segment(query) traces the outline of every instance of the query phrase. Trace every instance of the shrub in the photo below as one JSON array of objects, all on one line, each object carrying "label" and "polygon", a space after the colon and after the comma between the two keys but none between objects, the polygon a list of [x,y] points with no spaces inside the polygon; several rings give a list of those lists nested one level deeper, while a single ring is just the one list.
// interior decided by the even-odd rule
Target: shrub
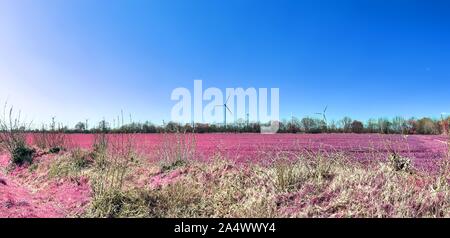
[{"label": "shrub", "polygon": [[83,170],[89,168],[93,162],[88,152],[78,149],[70,152],[70,154],[62,156],[63,157],[57,158],[55,162],[51,164],[49,171],[49,177],[61,177],[78,178]]},{"label": "shrub", "polygon": [[124,190],[123,187],[124,178],[126,171],[126,167],[115,163],[108,163],[106,167],[95,170],[96,174],[91,175],[92,183],[92,194],[93,194],[91,203],[86,213],[87,217],[117,218],[122,217],[148,217],[147,215],[149,211],[147,204],[147,197],[144,190],[128,191]]},{"label": "shrub", "polygon": [[49,153],[54,154],[58,154],[61,150],[62,152],[62,148],[58,147],[54,147],[49,149]]},{"label": "shrub", "polygon": [[152,197],[150,192],[143,190],[125,191],[115,190],[110,190],[94,197],[90,204],[85,216],[89,217],[112,218],[121,218],[125,217],[130,218],[140,218],[151,217],[151,206],[155,203],[155,199]]},{"label": "shrub", "polygon": [[93,152],[96,153],[101,154],[106,153],[109,143],[108,137],[106,134],[102,133],[100,134],[96,134],[94,139],[93,148]]},{"label": "shrub", "polygon": [[89,153],[80,149],[76,149],[71,152],[71,159],[76,167],[81,169],[89,167],[92,163],[93,162],[91,158]]},{"label": "shrub", "polygon": [[26,132],[28,125],[27,125],[21,121],[20,112],[16,115],[13,111],[13,107],[9,108],[9,113],[7,113],[7,103],[4,107],[3,115],[0,115],[0,149],[7,151],[10,155],[12,160],[11,162],[16,165],[21,165],[25,163],[31,163],[34,151],[26,146]]},{"label": "shrub", "polygon": [[132,136],[123,134],[113,137],[109,140],[106,134],[98,134],[94,146],[94,165],[93,174],[91,175],[92,199],[91,205],[88,210],[86,216],[91,217],[142,217],[148,212],[148,208],[145,204],[147,199],[141,199],[146,194],[142,191],[136,191],[136,193],[124,190],[123,187],[130,162],[134,161],[136,154],[134,141]]},{"label": "shrub", "polygon": [[176,160],[171,163],[162,163],[161,167],[161,171],[164,172],[171,171],[184,166],[188,164],[187,163],[185,160]]},{"label": "shrub", "polygon": [[394,153],[394,154],[389,155],[388,160],[391,167],[392,168],[396,171],[404,171],[408,172],[411,171],[411,160],[408,158],[402,157],[399,155]]},{"label": "shrub", "polygon": [[38,164],[36,163],[31,164],[28,168],[28,171],[31,173],[37,170],[38,168]]},{"label": "shrub", "polygon": [[12,155],[12,163],[16,165],[20,166],[24,164],[31,164],[33,159],[33,154],[34,156],[35,150],[33,149],[31,149],[24,145],[20,145],[14,149]]},{"label": "shrub", "polygon": [[169,170],[185,165],[189,161],[194,159],[196,155],[196,139],[194,134],[182,133],[176,133],[174,134],[164,134],[163,140],[161,144],[157,153],[157,160],[160,161],[161,165],[163,171]]},{"label": "shrub", "polygon": [[278,191],[283,192],[288,192],[296,189],[300,183],[305,180],[305,176],[299,164],[294,162],[282,159],[283,160],[276,161],[274,165],[275,177],[275,181]]},{"label": "shrub", "polygon": [[96,134],[94,138],[94,142],[92,146],[92,151],[91,155],[95,163],[95,166],[99,169],[105,169],[108,165],[108,159],[107,161],[108,154],[109,140],[106,134],[102,133],[103,134]]},{"label": "shrub", "polygon": [[[32,136],[33,142],[38,148],[43,149],[49,149],[49,153],[58,153],[63,150],[69,147],[69,145],[68,147],[69,141],[67,136],[65,133],[56,131],[41,131],[43,132],[33,133]],[[44,128],[41,130],[45,130]]]}]

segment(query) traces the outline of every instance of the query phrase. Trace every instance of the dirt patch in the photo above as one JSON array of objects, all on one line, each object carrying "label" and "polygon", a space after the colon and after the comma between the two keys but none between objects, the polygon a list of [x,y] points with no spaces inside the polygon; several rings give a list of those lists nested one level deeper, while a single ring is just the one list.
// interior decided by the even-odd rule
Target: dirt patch
[{"label": "dirt patch", "polygon": [[[0,165],[0,217],[7,218],[52,218],[77,216],[78,214],[82,213],[89,202],[90,194],[90,187],[86,178],[76,182],[65,180],[51,180],[38,173],[29,171],[29,168],[24,167],[15,169],[6,173],[5,168],[7,156],[1,156]],[[40,158],[41,161],[47,158]]]}]

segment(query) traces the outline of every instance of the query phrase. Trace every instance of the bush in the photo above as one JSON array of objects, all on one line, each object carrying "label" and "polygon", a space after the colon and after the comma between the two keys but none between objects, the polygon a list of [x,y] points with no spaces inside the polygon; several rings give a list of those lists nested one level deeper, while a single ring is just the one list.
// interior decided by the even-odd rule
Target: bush
[{"label": "bush", "polygon": [[20,166],[26,163],[29,164],[31,164],[33,159],[33,156],[35,152],[35,150],[27,147],[25,145],[21,145],[19,146],[13,150],[12,157],[12,163],[16,165]]},{"label": "bush", "polygon": [[51,177],[63,177],[76,178],[80,176],[82,171],[90,166],[93,162],[88,152],[78,149],[76,149],[69,154],[63,156],[56,161],[50,166],[49,175]]},{"label": "bush", "polygon": [[21,121],[20,112],[18,114],[14,114],[12,106],[7,114],[7,110],[8,107],[6,103],[4,107],[3,115],[0,114],[0,150],[7,151],[10,155],[12,159],[12,163],[17,165],[21,165],[27,162],[31,164],[34,151],[26,146],[26,133],[28,125]]},{"label": "bush", "polygon": [[[59,149],[60,151],[68,147],[69,142],[68,138],[66,134],[62,132],[50,131],[43,131],[46,129],[41,129],[43,130],[42,132],[34,133],[32,135],[33,144],[37,146],[38,148],[43,149],[48,149],[52,150]],[[51,152],[50,150],[50,153],[59,153],[59,151],[57,152]]]},{"label": "bush", "polygon": [[91,158],[89,153],[85,151],[78,149],[77,149],[71,152],[71,158],[73,161],[75,167],[81,169],[83,169],[89,167],[93,162]]},{"label": "bush", "polygon": [[103,133],[101,134],[96,134],[94,139],[93,148],[94,153],[97,153],[102,154],[107,152],[109,145],[109,140],[107,135]]},{"label": "bush", "polygon": [[177,160],[171,163],[163,163],[161,166],[161,171],[164,172],[171,171],[184,166],[188,163],[187,162],[183,160]]},{"label": "bush", "polygon": [[85,216],[89,217],[112,218],[121,218],[125,217],[132,218],[140,218],[151,217],[151,211],[150,207],[155,203],[155,199],[151,195],[149,192],[143,190],[139,191],[129,191],[113,190],[109,190],[109,191],[96,195],[91,202],[90,206],[87,211]]},{"label": "bush", "polygon": [[290,162],[286,160],[275,161],[277,162],[274,165],[275,177],[275,181],[278,191],[283,192],[288,192],[296,189],[300,183],[302,183],[305,178],[305,173],[302,173],[302,168],[299,163]]},{"label": "bush", "polygon": [[410,171],[411,169],[411,161],[409,158],[405,158],[400,156],[396,154],[391,154],[388,159],[389,163],[394,170],[397,171]]},{"label": "bush", "polygon": [[49,153],[54,154],[58,154],[61,150],[62,152],[62,148],[58,147],[54,147],[49,149]]},{"label": "bush", "polygon": [[196,159],[196,140],[195,135],[186,133],[177,133],[173,134],[163,134],[163,140],[157,152],[157,158],[160,162],[163,171],[171,170],[185,165],[190,161]]}]

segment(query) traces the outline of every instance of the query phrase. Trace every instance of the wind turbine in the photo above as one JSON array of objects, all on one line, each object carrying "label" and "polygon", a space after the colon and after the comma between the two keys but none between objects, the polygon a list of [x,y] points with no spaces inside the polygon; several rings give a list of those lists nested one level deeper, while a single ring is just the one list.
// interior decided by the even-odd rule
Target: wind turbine
[{"label": "wind turbine", "polygon": [[315,113],[316,115],[320,115],[322,116],[326,126],[327,129],[328,127],[328,126],[326,114],[328,107],[329,106],[326,106],[322,113]]},{"label": "wind turbine", "polygon": [[248,128],[249,124],[249,113],[247,113],[246,116],[246,125]]},{"label": "wind turbine", "polygon": [[227,127],[227,120],[226,115],[227,109],[232,115],[232,111],[229,108],[227,104],[231,96],[230,94],[226,101],[223,105],[216,105],[216,107],[220,107],[223,106],[224,108],[224,123],[226,129]]}]

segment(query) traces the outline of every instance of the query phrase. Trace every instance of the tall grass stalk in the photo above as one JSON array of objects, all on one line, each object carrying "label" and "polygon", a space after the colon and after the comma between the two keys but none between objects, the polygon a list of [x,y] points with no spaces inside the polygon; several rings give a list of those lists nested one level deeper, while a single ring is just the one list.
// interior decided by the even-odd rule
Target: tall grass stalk
[{"label": "tall grass stalk", "polygon": [[135,135],[131,133],[112,134],[108,134],[103,129],[99,134],[95,135],[93,154],[95,166],[95,172],[91,179],[93,183],[92,187],[93,193],[93,200],[90,208],[88,212],[89,216],[114,217],[118,209],[117,204],[128,192],[124,189],[125,176],[126,176],[130,163],[134,161],[138,155]]},{"label": "tall grass stalk", "polygon": [[14,108],[11,106],[10,108],[6,102],[3,109],[3,113],[0,117],[0,149],[5,151],[10,154],[11,158],[11,163],[17,165],[21,165],[25,163],[31,163],[33,158],[34,150],[28,147],[27,142],[27,135],[26,133],[31,124],[27,124],[22,121],[20,110],[16,115],[14,112]]},{"label": "tall grass stalk", "polygon": [[163,170],[169,170],[181,165],[183,165],[196,158],[196,137],[194,133],[187,133],[186,131],[181,133],[179,132],[171,134],[165,133],[157,153],[157,160],[161,163]]},{"label": "tall grass stalk", "polygon": [[49,131],[45,128],[47,127],[43,125],[41,131],[33,133],[32,135],[33,143],[38,147],[41,149],[48,149],[53,151],[56,152],[67,149],[71,147],[69,143],[69,138],[62,128],[55,129],[54,123],[53,121]]}]

